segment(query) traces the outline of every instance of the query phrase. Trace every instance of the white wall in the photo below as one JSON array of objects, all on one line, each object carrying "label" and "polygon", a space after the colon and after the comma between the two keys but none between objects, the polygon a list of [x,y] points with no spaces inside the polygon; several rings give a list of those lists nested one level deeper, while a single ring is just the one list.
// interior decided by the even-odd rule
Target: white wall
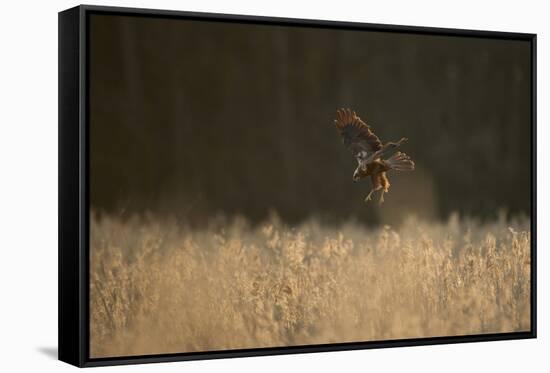
[{"label": "white wall", "polygon": [[[57,342],[57,12],[78,4],[72,1],[7,1],[2,3],[0,18],[0,243],[0,365],[5,372],[28,371],[38,367],[41,371],[70,370],[69,366],[53,359]],[[339,1],[315,2],[274,0],[267,2],[241,0],[135,1],[98,1],[94,4],[197,11],[413,25],[538,33],[538,146],[539,234],[538,238],[539,278],[539,338],[535,340],[497,342],[314,354],[148,365],[112,368],[118,370],[153,371],[184,370],[191,372],[238,371],[242,372],[271,371],[332,371],[369,370],[440,372],[494,371],[498,372],[539,371],[550,368],[547,313],[548,299],[542,295],[548,284],[546,247],[550,242],[548,223],[550,179],[545,167],[550,161],[550,149],[542,146],[550,137],[546,127],[549,79],[548,75],[550,23],[542,1],[437,1]]]}]

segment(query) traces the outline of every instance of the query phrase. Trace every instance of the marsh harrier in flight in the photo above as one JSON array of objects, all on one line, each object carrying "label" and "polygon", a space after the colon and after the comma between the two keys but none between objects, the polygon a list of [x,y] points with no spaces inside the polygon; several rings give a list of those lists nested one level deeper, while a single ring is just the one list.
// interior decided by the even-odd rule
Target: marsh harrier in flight
[{"label": "marsh harrier in flight", "polygon": [[389,142],[384,145],[374,133],[369,125],[364,122],[357,114],[349,109],[337,110],[335,125],[341,135],[344,145],[351,150],[358,163],[358,165],[353,175],[353,180],[357,181],[365,177],[370,176],[372,181],[372,188],[364,202],[371,200],[373,193],[381,189],[380,203],[384,203],[384,194],[389,191],[390,184],[386,174],[388,170],[405,171],[410,171],[414,170],[415,165],[408,155],[401,152],[397,152],[385,159],[401,145],[407,141],[407,138],[403,138],[397,142]]}]

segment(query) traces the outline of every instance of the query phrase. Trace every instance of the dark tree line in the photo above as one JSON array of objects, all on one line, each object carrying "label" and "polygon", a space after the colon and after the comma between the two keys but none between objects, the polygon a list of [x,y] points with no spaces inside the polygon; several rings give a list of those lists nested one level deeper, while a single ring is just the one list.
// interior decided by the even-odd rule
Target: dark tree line
[{"label": "dark tree line", "polygon": [[[273,209],[286,220],[295,222],[313,215],[335,222],[355,218],[368,222],[393,221],[406,211],[441,219],[453,211],[484,217],[494,216],[499,208],[507,208],[511,213],[530,212],[530,51],[528,42],[506,40],[306,28],[185,21],[134,17],[92,16],[90,65],[91,201],[96,209],[104,211],[151,211],[171,213],[202,221],[217,213],[244,215],[253,220],[263,219]],[[404,149],[416,161],[417,172],[390,176],[392,184],[384,210],[361,202],[370,188],[369,181],[354,185],[351,176],[356,162],[342,145],[332,123],[338,107],[351,107],[369,122],[384,142],[406,136],[411,139]]]}]

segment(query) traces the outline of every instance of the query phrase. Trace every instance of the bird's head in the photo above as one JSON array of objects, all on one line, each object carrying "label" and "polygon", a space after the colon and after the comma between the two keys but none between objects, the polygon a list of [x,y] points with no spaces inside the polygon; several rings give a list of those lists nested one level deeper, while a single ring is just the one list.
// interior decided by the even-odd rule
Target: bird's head
[{"label": "bird's head", "polygon": [[359,169],[360,168],[356,169],[353,175],[353,177],[352,177],[354,182],[360,181],[359,180],[360,178]]}]

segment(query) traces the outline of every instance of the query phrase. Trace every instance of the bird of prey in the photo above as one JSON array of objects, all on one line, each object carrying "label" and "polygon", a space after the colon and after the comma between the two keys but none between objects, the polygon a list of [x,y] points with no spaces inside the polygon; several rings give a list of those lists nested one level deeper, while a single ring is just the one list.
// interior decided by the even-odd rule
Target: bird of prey
[{"label": "bird of prey", "polygon": [[382,190],[379,202],[380,204],[384,202],[384,194],[389,191],[390,184],[386,173],[390,170],[403,171],[414,171],[415,165],[408,155],[401,152],[397,152],[390,156],[397,148],[407,141],[407,138],[402,138],[397,142],[389,142],[384,145],[374,133],[369,125],[363,121],[355,112],[348,109],[337,110],[335,124],[342,138],[344,145],[350,149],[357,161],[358,165],[353,174],[353,181],[357,181],[370,175],[372,183],[372,189],[366,197],[365,202],[371,200],[373,193],[379,190]]}]

